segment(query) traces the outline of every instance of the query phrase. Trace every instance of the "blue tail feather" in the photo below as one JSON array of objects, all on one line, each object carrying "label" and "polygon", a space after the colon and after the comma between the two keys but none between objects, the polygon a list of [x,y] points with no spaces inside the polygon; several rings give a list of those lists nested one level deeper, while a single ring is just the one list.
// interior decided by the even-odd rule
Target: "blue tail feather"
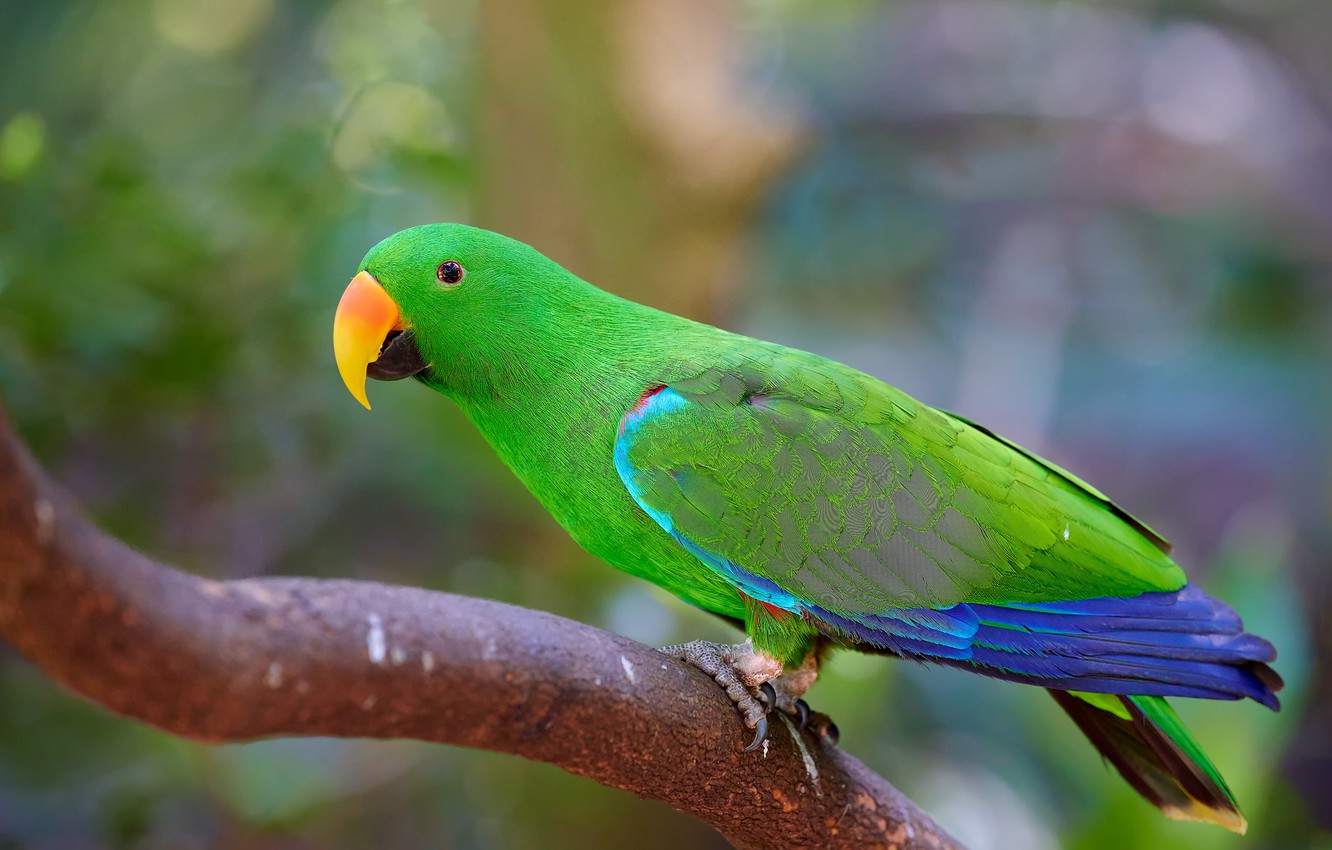
[{"label": "blue tail feather", "polygon": [[1258,677],[1244,666],[1212,662],[1186,662],[1142,656],[1109,655],[1097,657],[1079,657],[1017,654],[978,646],[973,651],[971,664],[1001,678],[1030,677],[1034,683],[1059,689],[1125,694],[1169,696],[1202,696],[1218,699],[1234,699],[1247,697],[1275,709],[1279,704],[1275,696]]},{"label": "blue tail feather", "polygon": [[1009,680],[1059,689],[1124,694],[1232,699],[1249,698],[1277,710],[1281,680],[1265,663],[1275,659],[1275,648],[1262,638],[1246,633],[1235,611],[1189,584],[1175,592],[1155,592],[1127,598],[1104,598],[1056,603],[963,604],[940,610],[914,609],[870,615],[845,615],[810,606],[803,610],[835,634],[915,659],[942,663]]},{"label": "blue tail feather", "polygon": [[1227,605],[1205,594],[1194,585],[1188,584],[1176,592],[1150,592],[1127,598],[1103,597],[1078,601],[1043,603],[1008,603],[1001,605],[971,605],[980,619],[1036,631],[1068,631],[1096,632],[1139,629],[1149,631],[1169,631],[1225,634],[1241,632],[1243,627],[1238,614]]},{"label": "blue tail feather", "polygon": [[1088,633],[1026,632],[1014,627],[983,622],[973,641],[1000,650],[1019,652],[1049,652],[1074,655],[1145,654],[1156,658],[1221,663],[1235,663],[1272,660],[1272,646],[1264,640],[1249,634],[1203,634],[1162,631],[1135,631]]}]

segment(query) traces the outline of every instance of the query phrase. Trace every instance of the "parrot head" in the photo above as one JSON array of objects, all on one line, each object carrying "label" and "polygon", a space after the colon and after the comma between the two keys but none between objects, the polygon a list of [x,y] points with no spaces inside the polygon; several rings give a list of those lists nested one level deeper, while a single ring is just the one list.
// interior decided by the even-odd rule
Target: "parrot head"
[{"label": "parrot head", "polygon": [[386,238],[368,252],[336,308],[333,337],[335,358],[342,379],[354,397],[368,409],[366,378],[392,381],[416,375],[443,389],[463,389],[501,362],[522,355],[524,328],[549,311],[553,299],[584,283],[525,244],[491,232],[457,224],[434,224],[415,227]]}]

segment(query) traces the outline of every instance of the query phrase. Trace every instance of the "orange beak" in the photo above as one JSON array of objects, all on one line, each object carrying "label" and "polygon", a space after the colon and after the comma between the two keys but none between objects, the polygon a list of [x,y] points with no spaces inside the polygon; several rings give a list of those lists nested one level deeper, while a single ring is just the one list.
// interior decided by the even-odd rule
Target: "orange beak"
[{"label": "orange beak", "polygon": [[371,409],[366,394],[367,367],[378,359],[384,341],[389,331],[403,329],[399,308],[375,278],[368,271],[361,271],[352,280],[343,294],[336,311],[333,330],[334,353],[339,372],[349,391],[365,408]]}]

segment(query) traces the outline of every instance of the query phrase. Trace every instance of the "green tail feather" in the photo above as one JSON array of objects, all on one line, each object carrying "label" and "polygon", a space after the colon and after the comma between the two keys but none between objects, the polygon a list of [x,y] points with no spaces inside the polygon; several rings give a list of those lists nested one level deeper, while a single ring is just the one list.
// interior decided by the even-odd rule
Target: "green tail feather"
[{"label": "green tail feather", "polygon": [[1094,695],[1053,690],[1049,691],[1099,751],[1137,792],[1171,818],[1211,822],[1243,835],[1248,825],[1225,781],[1163,697]]}]

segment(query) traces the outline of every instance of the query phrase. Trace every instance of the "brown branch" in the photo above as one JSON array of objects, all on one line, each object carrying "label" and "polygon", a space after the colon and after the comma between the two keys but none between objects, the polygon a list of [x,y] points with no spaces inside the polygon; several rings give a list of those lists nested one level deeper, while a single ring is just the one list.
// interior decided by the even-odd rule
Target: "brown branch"
[{"label": "brown branch", "polygon": [[364,582],[297,579],[209,581],[157,564],[97,530],[25,452],[0,414],[0,635],[54,679],[87,699],[175,734],[212,742],[295,735],[413,738],[518,754],[666,804],[710,823],[738,847],[959,848],[958,844],[892,786],[841,750],[822,745],[779,722],[766,752],[741,753],[748,736],[721,690],[703,674],[628,639],[551,615],[490,601]]}]

